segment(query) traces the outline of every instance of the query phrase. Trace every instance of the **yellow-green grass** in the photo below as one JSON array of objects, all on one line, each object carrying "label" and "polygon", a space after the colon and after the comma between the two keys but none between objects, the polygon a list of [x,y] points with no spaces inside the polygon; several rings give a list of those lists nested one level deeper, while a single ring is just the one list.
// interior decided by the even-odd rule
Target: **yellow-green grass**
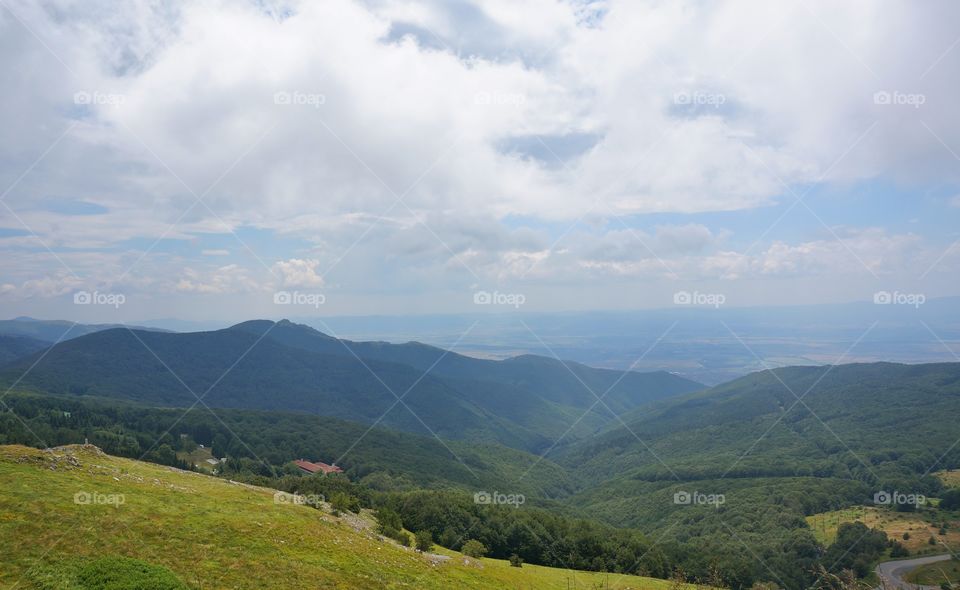
[{"label": "yellow-green grass", "polygon": [[182,460],[194,465],[198,468],[206,472],[210,472],[215,466],[207,462],[208,459],[214,459],[210,447],[204,447],[202,448],[198,446],[195,450],[190,453],[182,452],[177,453],[178,459]]},{"label": "yellow-green grass", "polygon": [[938,562],[921,566],[911,571],[906,577],[907,581],[918,584],[935,586],[939,586],[943,581],[948,581],[952,584],[960,582],[960,561],[953,559],[953,560]]},{"label": "yellow-green grass", "polygon": [[[74,446],[44,451],[18,446],[0,446],[0,538],[5,540],[0,557],[0,588],[33,588],[79,561],[104,556],[132,557],[170,570],[191,588],[283,588],[426,588],[532,588],[537,589],[606,588],[668,590],[670,582],[640,577],[581,572],[526,565],[518,569],[501,560],[468,558],[447,550],[437,551],[452,558],[443,562],[379,538],[361,517],[347,516],[340,518],[311,507],[275,502],[273,490],[248,486],[196,473],[104,455],[95,448]],[[77,494],[101,494],[90,504],[77,504]],[[111,499],[114,504],[97,504]]]},{"label": "yellow-green grass", "polygon": [[950,470],[948,471],[944,471],[936,472],[934,475],[941,479],[944,484],[950,487],[960,487],[960,470]]},{"label": "yellow-green grass", "polygon": [[[924,552],[942,552],[941,540],[954,547],[960,541],[960,530],[957,530],[957,523],[951,523],[946,535],[939,535],[939,525],[933,526],[925,520],[922,513],[897,512],[889,509],[866,506],[856,506],[851,508],[812,515],[806,519],[818,541],[826,545],[832,544],[836,537],[839,525],[844,523],[861,522],[869,527],[882,530],[891,538],[901,543],[913,553]],[[938,542],[937,546],[928,545],[930,537],[934,537]],[[910,539],[903,539],[904,533],[908,533]]]}]

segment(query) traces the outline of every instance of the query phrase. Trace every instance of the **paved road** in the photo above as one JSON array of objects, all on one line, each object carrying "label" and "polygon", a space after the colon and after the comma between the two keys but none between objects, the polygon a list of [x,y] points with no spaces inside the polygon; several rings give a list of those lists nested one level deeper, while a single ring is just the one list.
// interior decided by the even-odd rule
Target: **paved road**
[{"label": "paved road", "polygon": [[889,590],[939,590],[939,586],[931,586],[912,584],[907,582],[903,579],[905,575],[915,568],[919,566],[951,559],[951,554],[939,555],[880,563],[876,568],[876,572],[885,585],[880,587]]}]

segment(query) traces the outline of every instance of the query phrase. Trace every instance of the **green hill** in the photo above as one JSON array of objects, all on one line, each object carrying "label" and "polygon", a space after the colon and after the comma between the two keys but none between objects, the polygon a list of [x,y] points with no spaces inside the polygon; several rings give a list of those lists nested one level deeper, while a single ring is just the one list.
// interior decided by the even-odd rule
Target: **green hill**
[{"label": "green hill", "polygon": [[179,334],[115,329],[97,332],[57,344],[51,349],[8,364],[0,373],[0,382],[12,383],[21,378],[24,385],[41,392],[122,399],[152,405],[191,407],[201,396],[206,407],[305,412],[424,434],[434,433],[445,438],[497,443],[534,452],[545,450],[575,422],[579,428],[571,437],[590,435],[614,418],[600,404],[586,417],[584,412],[609,390],[604,400],[617,413],[655,400],[700,389],[701,385],[666,373],[627,373],[569,365],[538,357],[522,357],[505,361],[483,361],[416,344],[353,343],[334,339],[312,329],[287,322],[254,321],[220,331]]},{"label": "green hill", "polygon": [[0,447],[0,537],[19,541],[6,544],[0,559],[0,586],[31,589],[180,588],[294,589],[303,588],[468,588],[485,589],[508,588],[556,589],[609,587],[665,590],[672,585],[664,580],[528,566],[515,568],[500,560],[466,558],[460,554],[443,550],[438,554],[421,554],[376,535],[369,514],[334,516],[327,511],[290,503],[270,490],[102,454],[93,447],[66,447],[42,451],[14,445]]}]

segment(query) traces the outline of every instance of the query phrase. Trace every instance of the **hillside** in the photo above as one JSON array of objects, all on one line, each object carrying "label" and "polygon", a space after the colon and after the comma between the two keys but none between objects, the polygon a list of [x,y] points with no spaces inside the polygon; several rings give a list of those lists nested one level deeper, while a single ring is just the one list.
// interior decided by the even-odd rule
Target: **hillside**
[{"label": "hillside", "polygon": [[[0,320],[0,335],[24,336],[48,343],[66,340],[109,329],[126,327],[122,324],[86,324],[63,320],[44,320],[27,317],[18,317],[10,320]],[[150,328],[139,326],[125,326],[138,330],[167,332],[161,328]]]},{"label": "hillside", "polygon": [[353,481],[375,476],[380,487],[405,488],[413,487],[442,488],[452,487],[468,491],[509,488],[532,497],[565,495],[575,488],[567,470],[525,452],[499,445],[437,440],[433,437],[365,425],[328,417],[253,410],[218,409],[215,414],[200,407],[186,413],[181,409],[151,408],[116,400],[10,392],[3,400],[8,411],[0,411],[0,444],[55,446],[89,441],[111,454],[169,464],[173,454],[201,443],[217,457],[235,458],[255,472],[267,475],[282,473],[284,466],[301,457],[338,464]]},{"label": "hillside", "polygon": [[[376,535],[368,516],[346,514],[339,518],[325,511],[277,500],[273,490],[238,484],[198,474],[105,455],[93,447],[66,447],[43,451],[15,446],[2,446],[0,454],[0,537],[31,541],[8,544],[0,559],[0,586],[39,589],[80,589],[77,578],[122,562],[125,571],[146,570],[155,578],[169,582],[152,588],[254,588],[258,589],[337,588],[517,588],[554,589],[604,587],[658,590],[670,587],[667,581],[610,574],[595,574],[530,566],[511,568],[504,561],[468,558],[445,550],[441,556],[414,553]],[[121,556],[142,561],[136,568],[118,560]]]},{"label": "hillside", "polygon": [[38,339],[27,336],[0,334],[0,365],[6,364],[26,356],[42,350],[48,347],[49,343]]},{"label": "hillside", "polygon": [[90,395],[172,407],[191,407],[200,396],[208,407],[307,412],[370,424],[379,422],[396,429],[456,439],[497,443],[534,452],[545,450],[575,422],[579,428],[571,437],[590,435],[613,418],[602,405],[583,416],[600,395],[617,413],[656,400],[700,389],[699,384],[665,373],[625,373],[572,365],[573,374],[564,364],[539,357],[523,357],[506,361],[482,361],[415,344],[397,345],[340,342],[309,328],[289,323],[249,322],[226,330],[182,334],[110,329],[62,342],[47,352],[21,358],[0,370],[0,382],[13,383],[27,372],[21,383],[38,391],[57,394]]},{"label": "hillside", "polygon": [[582,364],[533,355],[522,355],[499,361],[475,358],[416,342],[397,344],[386,342],[358,342],[335,339],[312,328],[287,321],[273,322],[258,320],[239,324],[230,328],[263,335],[289,346],[322,352],[404,364],[459,383],[496,384],[509,387],[511,398],[516,393],[548,403],[575,408],[587,408],[596,402],[596,396],[602,396],[604,403],[617,413],[657,400],[702,389],[704,385],[663,371],[641,372],[592,368]]}]

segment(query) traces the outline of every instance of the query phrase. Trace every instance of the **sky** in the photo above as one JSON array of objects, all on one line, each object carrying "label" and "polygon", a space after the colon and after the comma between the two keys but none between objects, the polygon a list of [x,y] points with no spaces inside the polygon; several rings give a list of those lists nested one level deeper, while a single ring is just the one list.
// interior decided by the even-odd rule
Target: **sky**
[{"label": "sky", "polygon": [[697,305],[757,306],[869,301],[886,292],[895,304],[960,294],[960,100],[960,3],[947,1],[740,1],[374,0],[179,2],[72,0],[0,0],[0,314],[112,322],[164,318],[240,320],[252,317],[628,309]]}]

